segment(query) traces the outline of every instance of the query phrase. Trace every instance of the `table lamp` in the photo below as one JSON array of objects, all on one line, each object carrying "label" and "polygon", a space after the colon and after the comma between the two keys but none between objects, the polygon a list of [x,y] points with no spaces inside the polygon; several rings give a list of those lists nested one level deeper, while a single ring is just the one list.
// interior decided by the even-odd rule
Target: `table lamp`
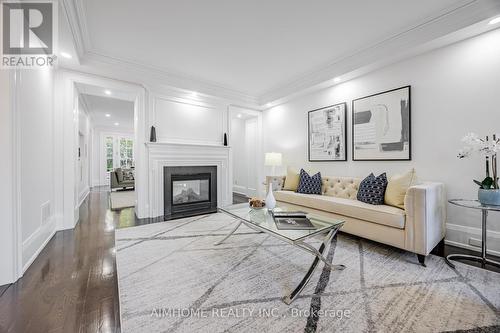
[{"label": "table lamp", "polygon": [[272,168],[272,176],[275,176],[276,174],[276,166],[281,166],[282,164],[282,154],[280,153],[270,152],[265,154],[265,166],[271,166]]}]

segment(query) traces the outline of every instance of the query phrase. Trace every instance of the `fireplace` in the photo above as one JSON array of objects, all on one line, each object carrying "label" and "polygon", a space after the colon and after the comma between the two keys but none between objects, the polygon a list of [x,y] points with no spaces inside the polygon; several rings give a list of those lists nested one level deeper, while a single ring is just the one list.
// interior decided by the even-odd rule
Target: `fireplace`
[{"label": "fireplace", "polygon": [[172,167],[168,166],[164,168],[164,218],[167,220],[209,213],[213,213],[217,211],[217,166],[192,166]]}]

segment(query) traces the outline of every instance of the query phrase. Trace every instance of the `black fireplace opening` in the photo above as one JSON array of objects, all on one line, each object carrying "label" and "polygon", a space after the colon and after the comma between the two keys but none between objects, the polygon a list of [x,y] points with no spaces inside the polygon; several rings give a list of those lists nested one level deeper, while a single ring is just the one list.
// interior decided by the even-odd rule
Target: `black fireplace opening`
[{"label": "black fireplace opening", "polygon": [[217,166],[175,166],[173,167],[164,167],[164,214],[165,220],[217,212]]}]

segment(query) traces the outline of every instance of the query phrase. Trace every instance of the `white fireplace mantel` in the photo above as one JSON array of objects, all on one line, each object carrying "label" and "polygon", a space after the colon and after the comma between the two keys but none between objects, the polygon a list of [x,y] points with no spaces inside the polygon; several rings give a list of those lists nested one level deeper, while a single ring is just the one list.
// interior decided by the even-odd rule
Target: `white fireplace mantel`
[{"label": "white fireplace mantel", "polygon": [[228,205],[232,203],[232,181],[233,181],[231,148],[227,146],[203,144],[179,143],[156,142],[154,143],[145,143],[147,150],[149,172],[148,176],[149,212],[149,217],[158,217],[164,215],[164,192],[163,171],[165,166],[202,166],[213,165],[217,166],[217,200],[219,206]]}]

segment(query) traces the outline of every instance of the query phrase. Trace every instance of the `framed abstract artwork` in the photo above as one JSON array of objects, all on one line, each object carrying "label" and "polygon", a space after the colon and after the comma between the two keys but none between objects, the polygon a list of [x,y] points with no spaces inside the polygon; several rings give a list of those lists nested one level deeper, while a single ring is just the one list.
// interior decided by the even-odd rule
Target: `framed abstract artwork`
[{"label": "framed abstract artwork", "polygon": [[352,101],[352,158],[354,161],[393,160],[411,160],[411,101],[410,86],[403,87],[368,96],[357,99]]},{"label": "framed abstract artwork", "polygon": [[347,161],[347,143],[346,122],[347,118],[346,103],[338,104],[314,110],[308,112],[308,151],[309,161]]}]

